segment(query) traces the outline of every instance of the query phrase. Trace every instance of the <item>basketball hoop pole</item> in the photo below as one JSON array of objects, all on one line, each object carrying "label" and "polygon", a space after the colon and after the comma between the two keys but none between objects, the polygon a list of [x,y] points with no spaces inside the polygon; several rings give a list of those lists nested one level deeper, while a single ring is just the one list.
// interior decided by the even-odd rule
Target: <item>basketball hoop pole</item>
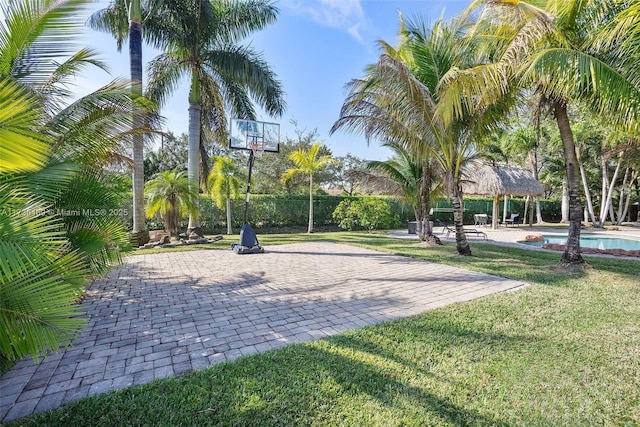
[{"label": "basketball hoop pole", "polygon": [[246,189],[245,199],[244,222],[246,224],[248,224],[249,204],[250,194],[251,179],[253,166],[255,156],[254,155],[254,150],[249,150],[248,171],[248,177]]}]

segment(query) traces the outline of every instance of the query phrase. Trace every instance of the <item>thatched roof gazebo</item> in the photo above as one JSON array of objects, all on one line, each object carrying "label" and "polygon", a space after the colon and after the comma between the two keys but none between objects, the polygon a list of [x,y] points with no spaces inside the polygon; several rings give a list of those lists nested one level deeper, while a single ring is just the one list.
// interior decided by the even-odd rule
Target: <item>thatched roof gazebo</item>
[{"label": "thatched roof gazebo", "polygon": [[476,162],[465,167],[462,172],[462,177],[461,184],[462,190],[465,195],[493,196],[493,211],[492,228],[496,229],[499,213],[498,203],[501,196],[539,196],[543,194],[543,186],[536,180],[531,172],[521,167],[502,163]]}]

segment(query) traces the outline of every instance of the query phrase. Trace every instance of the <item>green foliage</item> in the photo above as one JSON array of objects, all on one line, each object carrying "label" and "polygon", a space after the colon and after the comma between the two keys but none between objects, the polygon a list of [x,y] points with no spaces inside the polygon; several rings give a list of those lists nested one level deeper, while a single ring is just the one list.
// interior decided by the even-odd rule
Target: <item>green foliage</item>
[{"label": "green foliage", "polygon": [[219,156],[214,159],[212,171],[208,178],[208,182],[209,192],[212,198],[215,202],[218,208],[223,209],[228,198],[230,199],[237,198],[241,193],[242,186],[246,180],[243,176],[243,172],[238,168],[234,159],[226,156]]},{"label": "green foliage", "polygon": [[3,2],[4,24],[0,29],[0,55],[2,87],[0,95],[0,157],[13,166],[0,162],[0,331],[0,354],[7,359],[16,359],[29,354],[35,359],[70,343],[85,323],[77,303],[87,278],[103,274],[120,259],[120,250],[125,238],[122,219],[112,217],[121,213],[122,198],[103,168],[108,159],[118,158],[119,144],[130,136],[132,119],[144,115],[143,100],[132,101],[128,85],[116,81],[71,103],[68,87],[86,65],[102,66],[89,49],[76,50],[76,46],[69,42],[78,31],[78,17],[87,1]]},{"label": "green foliage", "polygon": [[190,184],[185,172],[173,170],[159,173],[156,177],[145,184],[145,196],[147,200],[146,213],[149,219],[158,213],[163,219],[166,231],[172,234],[176,234],[179,230],[182,217],[186,214],[196,211],[198,197],[197,188]]},{"label": "green foliage", "polygon": [[392,218],[391,209],[388,203],[378,198],[367,197],[356,200],[343,200],[337,207],[333,214],[334,219],[338,220],[341,228],[349,230],[353,230],[358,226],[364,228],[370,232],[377,229],[381,229],[389,228],[392,223]]}]

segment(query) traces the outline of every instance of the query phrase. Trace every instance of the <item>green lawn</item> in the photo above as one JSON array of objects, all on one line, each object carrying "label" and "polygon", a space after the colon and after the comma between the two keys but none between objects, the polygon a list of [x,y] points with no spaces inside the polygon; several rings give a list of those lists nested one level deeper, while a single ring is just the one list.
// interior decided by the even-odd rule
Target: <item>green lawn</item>
[{"label": "green lawn", "polygon": [[[214,366],[187,375],[78,401],[58,410],[17,420],[9,425],[71,425],[75,426],[154,425],[297,425],[418,426],[443,425],[529,426],[640,425],[640,264],[639,260],[586,257],[593,268],[583,273],[565,274],[552,270],[561,254],[512,248],[472,242],[473,257],[457,257],[453,243],[431,249],[412,241],[389,238],[379,234],[351,233],[321,233],[310,235],[260,235],[261,246],[315,240],[332,240],[420,258],[527,281],[532,285],[525,289],[441,308],[410,318],[361,329],[327,339],[300,344]],[[209,246],[227,249],[237,236]]]}]

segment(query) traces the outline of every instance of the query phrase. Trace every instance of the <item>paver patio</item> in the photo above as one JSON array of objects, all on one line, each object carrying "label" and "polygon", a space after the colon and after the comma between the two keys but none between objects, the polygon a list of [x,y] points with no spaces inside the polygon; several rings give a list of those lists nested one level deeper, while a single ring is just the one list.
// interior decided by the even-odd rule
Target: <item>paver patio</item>
[{"label": "paver patio", "polygon": [[0,421],[8,421],[37,412],[49,410],[80,398],[149,382],[160,378],[178,375],[216,363],[298,342],[325,337],[352,329],[422,312],[434,308],[524,286],[521,282],[346,245],[318,242],[268,247],[263,255],[237,255],[231,251],[209,250],[137,255],[129,258],[123,266],[112,270],[106,278],[94,282],[89,288],[83,305],[89,319],[87,327],[71,348],[52,355],[37,366],[30,359],[22,360],[0,378]]}]

